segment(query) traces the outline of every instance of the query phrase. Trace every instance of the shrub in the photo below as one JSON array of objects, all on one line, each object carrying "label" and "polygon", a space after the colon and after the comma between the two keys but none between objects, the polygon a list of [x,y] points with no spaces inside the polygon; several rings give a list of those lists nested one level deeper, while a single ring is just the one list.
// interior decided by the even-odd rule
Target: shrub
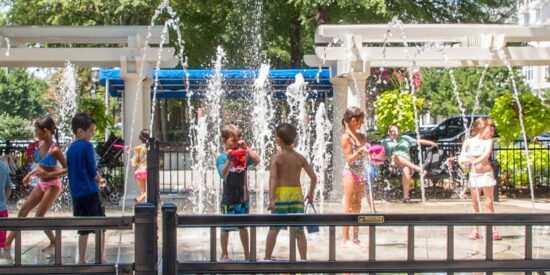
[{"label": "shrub", "polygon": [[0,117],[0,139],[5,140],[29,139],[33,138],[33,130],[31,124],[31,122],[18,116],[13,116],[6,114],[2,114]]}]

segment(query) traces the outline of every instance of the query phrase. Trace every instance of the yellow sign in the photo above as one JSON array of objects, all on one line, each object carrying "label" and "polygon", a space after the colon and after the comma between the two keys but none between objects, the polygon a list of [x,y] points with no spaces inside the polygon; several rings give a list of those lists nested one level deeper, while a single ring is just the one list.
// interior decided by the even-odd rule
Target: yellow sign
[{"label": "yellow sign", "polygon": [[359,216],[358,219],[358,223],[375,223],[377,224],[384,223],[384,216]]}]

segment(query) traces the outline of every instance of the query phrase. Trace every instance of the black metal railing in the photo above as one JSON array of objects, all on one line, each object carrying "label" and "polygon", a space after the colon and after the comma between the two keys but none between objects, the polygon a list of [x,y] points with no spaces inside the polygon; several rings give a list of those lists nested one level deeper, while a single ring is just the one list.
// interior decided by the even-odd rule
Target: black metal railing
[{"label": "black metal railing", "polygon": [[[162,248],[163,274],[194,273],[273,273],[282,272],[325,273],[358,272],[372,273],[379,272],[446,272],[523,271],[528,272],[550,270],[550,259],[533,259],[533,225],[550,225],[550,214],[535,214],[531,213],[511,214],[367,214],[329,214],[307,215],[300,214],[282,215],[178,215],[176,205],[167,202],[162,208],[163,237]],[[258,261],[256,254],[257,237],[256,232],[257,227],[278,226],[302,226],[305,225],[315,225],[329,227],[327,259],[323,261],[296,261],[295,230],[290,228],[289,261]],[[216,245],[217,233],[216,228],[222,226],[243,226],[250,227],[250,261],[223,262],[217,261]],[[369,227],[368,253],[363,261],[336,261],[336,226],[356,226]],[[177,261],[177,228],[210,228],[210,261]],[[523,226],[525,231],[524,259],[493,259],[493,229],[495,225],[516,226]],[[415,260],[415,229],[422,226],[442,226],[447,230],[445,260]],[[407,226],[407,255],[405,260],[377,260],[376,253],[376,228],[387,226]],[[479,260],[456,259],[454,255],[455,248],[455,226],[464,226],[467,225],[485,225],[485,259]]]},{"label": "black metal railing", "polygon": [[[192,161],[189,147],[181,143],[160,143],[160,174],[159,178],[161,193],[179,193],[194,189],[194,175],[191,165]],[[495,144],[491,159],[494,163],[494,167],[499,169],[498,178],[502,180],[502,187],[507,188],[514,188],[517,186],[527,186],[527,170],[522,142],[516,142],[514,147],[503,147]],[[550,142],[542,142],[535,148],[530,148],[530,153],[533,165],[532,172],[535,187],[539,187],[543,186],[550,187]],[[458,165],[457,161],[462,145],[461,143],[442,143],[438,146],[443,149],[448,157],[454,160],[451,165],[451,173],[447,178],[454,180],[458,180]],[[214,190],[221,182],[213,167],[204,178],[203,186],[207,189]],[[419,163],[418,153],[415,146],[411,151],[412,162]],[[261,175],[257,170],[251,169],[248,176],[254,179]],[[253,184],[258,181],[251,180],[252,185],[250,190],[256,190],[259,188]]]},{"label": "black metal railing", "polygon": [[[144,203],[135,205],[134,216],[108,217],[64,217],[42,218],[18,218],[0,219],[0,229],[15,231],[14,263],[10,265],[0,265],[0,274],[131,274],[142,275],[157,274],[157,248],[156,244],[157,236],[157,225],[156,221],[157,209],[153,204]],[[95,232],[95,264],[62,264],[62,232],[68,230],[91,230]],[[22,264],[22,244],[21,231],[42,231],[44,230],[53,230],[55,234],[54,264]],[[135,262],[117,263],[102,263],[102,246],[104,230],[131,230],[134,229],[134,248]]]},{"label": "black metal railing", "polygon": [[[182,143],[168,142],[161,142],[159,146],[159,173],[160,192],[165,194],[188,192],[196,189],[196,176],[192,168],[192,160],[189,146]],[[492,159],[499,167],[500,171],[499,175],[500,185],[503,188],[513,189],[521,186],[528,187],[527,168],[524,150],[524,143],[520,141],[505,147],[495,144]],[[534,147],[530,145],[530,151],[532,167],[532,174],[535,187],[550,187],[550,141],[541,141]],[[113,203],[117,203],[118,195],[122,193],[124,169],[121,153],[114,160],[100,164],[101,173],[107,180],[109,188],[101,195]],[[5,155],[11,155],[14,160],[22,162],[21,154],[30,143],[22,141],[23,142],[0,142],[0,151]],[[204,178],[204,182],[200,183],[207,189],[214,190],[222,183],[213,167]],[[442,143],[438,145],[446,152],[447,157],[455,158],[459,155],[462,143]],[[249,173],[250,179],[257,179],[262,174],[252,168]],[[413,162],[419,163],[417,149],[412,147],[411,154]],[[255,185],[258,180],[251,180],[251,190],[257,192],[259,187]],[[14,183],[18,182],[16,173],[13,173]],[[450,179],[457,179],[456,174],[451,174]],[[102,148],[103,143],[99,143],[97,148]],[[453,168],[456,172],[456,164]]]},{"label": "black metal railing", "polygon": [[[0,274],[15,274],[19,273],[23,274],[40,273],[63,273],[67,274],[82,273],[117,273],[114,264],[102,264],[101,250],[103,238],[103,230],[132,230],[133,217],[55,217],[53,218],[22,218],[0,219],[0,229],[15,231],[14,254],[15,257],[13,265],[5,265],[0,267]],[[67,230],[91,230],[95,231],[95,249],[95,264],[75,265],[63,265],[61,261],[62,257],[62,232]],[[29,231],[55,230],[55,238],[54,265],[23,265],[21,261],[22,255],[22,248],[21,231]],[[133,269],[131,263],[119,265],[121,271],[125,274],[129,274]]]}]

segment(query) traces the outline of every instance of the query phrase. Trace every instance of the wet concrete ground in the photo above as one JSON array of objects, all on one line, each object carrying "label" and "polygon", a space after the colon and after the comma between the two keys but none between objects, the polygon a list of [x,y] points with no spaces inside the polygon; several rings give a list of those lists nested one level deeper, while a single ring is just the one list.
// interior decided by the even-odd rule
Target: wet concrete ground
[{"label": "wet concrete ground", "polygon": [[[453,200],[431,200],[424,203],[418,201],[406,204],[394,202],[376,202],[376,208],[380,214],[389,213],[469,213],[469,201]],[[407,256],[407,227],[390,227],[384,226],[376,229],[376,259],[381,260],[404,260]],[[415,259],[446,259],[446,227],[429,226],[431,227],[415,227]],[[209,229],[185,229],[179,228],[178,233],[178,261],[201,260],[209,260]],[[497,229],[502,236],[502,240],[494,242],[494,259],[520,259],[524,257],[524,227],[499,226]],[[106,261],[112,263],[116,262],[118,257],[121,263],[134,262],[134,237],[132,231],[106,231]],[[23,247],[22,264],[42,264],[53,263],[54,257],[53,252],[40,251],[49,244],[44,232],[22,232]],[[485,243],[483,239],[477,240],[467,239],[472,227],[455,227],[455,259],[483,259],[485,255]],[[550,213],[550,199],[538,199],[533,206],[531,200],[503,199],[494,205],[497,213],[529,213],[533,212]],[[365,227],[360,229],[361,244],[341,244],[341,229],[337,227],[336,248],[337,260],[364,260],[368,258],[368,229]],[[321,232],[308,235],[308,258],[314,260],[328,260],[328,228],[321,228]],[[533,258],[550,258],[550,226],[534,227],[533,238]],[[67,264],[75,264],[77,259],[77,235],[75,231],[63,231],[62,244],[62,263]],[[277,259],[288,260],[288,231],[281,231],[273,256]],[[230,257],[236,260],[244,259],[241,244],[237,233],[230,233],[229,250]],[[267,228],[257,228],[257,258],[263,260]],[[341,213],[342,204],[334,202],[323,205],[324,213]],[[90,236],[86,260],[91,263],[94,261],[94,252],[93,235]],[[186,202],[175,197],[167,197],[162,200],[177,203],[180,213],[186,209]],[[13,263],[12,252],[3,252],[0,258],[0,266]],[[107,209],[107,216],[121,216],[121,209]],[[47,214],[50,216],[71,216],[71,210]],[[10,217],[17,216],[17,210],[11,204]],[[125,215],[132,215],[133,209],[128,209]],[[364,203],[363,212],[368,211]],[[221,252],[218,241],[217,252]],[[159,239],[161,233],[159,228]]]}]

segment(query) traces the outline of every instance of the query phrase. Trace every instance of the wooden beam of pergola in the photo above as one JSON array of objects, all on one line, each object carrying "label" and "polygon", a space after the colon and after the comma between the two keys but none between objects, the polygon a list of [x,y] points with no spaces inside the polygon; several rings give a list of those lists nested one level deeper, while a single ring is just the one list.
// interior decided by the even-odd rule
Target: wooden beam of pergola
[{"label": "wooden beam of pergola", "polygon": [[[489,66],[498,67],[505,66],[504,59],[508,59],[512,66],[519,66],[528,65],[535,66],[550,65],[550,48],[516,47],[505,47],[501,52],[479,47],[459,48],[431,48],[421,51],[414,48],[396,47],[389,47],[385,49],[381,47],[371,47],[358,49],[358,54],[352,54],[350,49],[339,47],[317,47],[315,50],[316,55],[306,55],[304,58],[306,64],[316,67],[321,66],[329,66],[340,60],[342,56],[348,56],[347,61],[356,62],[367,62],[372,67],[409,67],[414,60],[414,66],[419,67],[473,67],[484,66],[489,61]],[[321,55],[323,59],[318,58]]]},{"label": "wooden beam of pergola", "polygon": [[[159,49],[151,46],[161,47],[168,43],[168,36],[164,42],[161,38],[163,27],[159,26],[89,26],[84,27],[68,26],[36,26],[14,27],[0,27],[0,66],[5,67],[63,67],[67,61],[81,67],[113,67],[130,68],[132,72],[139,67],[135,62],[144,62],[149,64],[143,68],[149,68],[157,63]],[[162,48],[160,59],[160,66],[164,68],[172,68],[176,66],[178,61],[174,55],[175,51],[172,47]],[[42,45],[49,43],[60,44],[50,48],[34,47],[35,44]],[[88,45],[91,47],[70,47],[75,44],[80,45]],[[4,41],[6,37],[9,41],[9,45]]]},{"label": "wooden beam of pergola", "polygon": [[[315,55],[304,55],[304,62],[311,67],[328,66],[333,67],[333,76],[343,76],[360,72],[368,74],[371,67],[407,67],[411,66],[420,67],[472,67],[485,66],[488,62],[490,66],[505,66],[507,61],[513,66],[537,66],[550,65],[550,47],[530,47],[527,43],[550,41],[550,25],[532,26],[465,24],[389,24],[382,25],[322,25],[317,28],[315,36]],[[526,44],[511,46],[512,42],[521,42]]]},{"label": "wooden beam of pergola", "polygon": [[[0,38],[8,38],[12,47],[18,47],[25,44],[48,43],[71,44],[69,43],[80,44],[116,44],[127,45],[129,37],[138,35],[144,39],[147,37],[149,26],[87,26],[85,27],[79,26],[9,26],[7,27],[0,27]],[[160,44],[161,40],[162,26],[153,26],[151,29],[151,36],[149,40],[149,44]]]},{"label": "wooden beam of pergola", "polygon": [[[121,57],[130,60],[141,59],[143,55],[143,49],[135,48],[13,48],[9,50],[9,55],[0,54],[0,66],[5,67],[63,67],[67,61],[80,67],[121,67]],[[174,48],[164,48],[161,54],[161,66],[173,68],[177,65],[178,60],[174,58]],[[148,63],[153,64],[157,61],[157,48],[147,48],[145,56]],[[0,53],[4,53],[8,49],[0,48]]]},{"label": "wooden beam of pergola", "polygon": [[[356,25],[322,25],[317,28],[315,35],[315,43],[332,43],[334,38],[345,35],[354,35],[361,36],[364,41],[378,43],[386,41],[392,43],[402,43],[401,29],[407,42],[457,42],[474,41],[484,36],[491,35],[504,35],[506,42],[549,41],[550,35],[550,29],[548,25],[536,26],[503,25],[487,24],[405,24],[401,25],[375,24],[360,24]],[[392,34],[387,36],[388,31]]]}]

